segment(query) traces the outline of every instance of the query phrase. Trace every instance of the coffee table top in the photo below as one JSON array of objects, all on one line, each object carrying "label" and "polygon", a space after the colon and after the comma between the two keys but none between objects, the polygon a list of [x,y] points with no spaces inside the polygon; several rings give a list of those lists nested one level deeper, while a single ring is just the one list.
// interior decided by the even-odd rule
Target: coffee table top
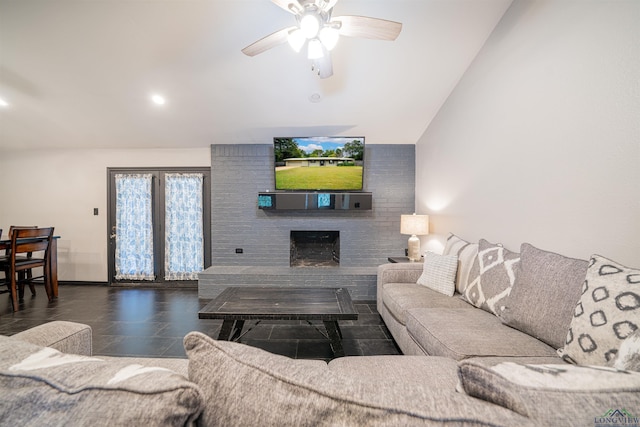
[{"label": "coffee table top", "polygon": [[253,319],[302,320],[321,320],[325,321],[346,320],[357,320],[358,316],[347,289],[341,288],[295,287],[278,287],[237,286],[227,288],[216,298],[199,311],[199,318],[206,319],[246,320]]}]

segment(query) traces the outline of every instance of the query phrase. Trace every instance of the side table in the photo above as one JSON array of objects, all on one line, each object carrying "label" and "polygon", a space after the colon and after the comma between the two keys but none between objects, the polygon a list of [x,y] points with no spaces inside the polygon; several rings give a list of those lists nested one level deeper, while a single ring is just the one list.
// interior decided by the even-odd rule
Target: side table
[{"label": "side table", "polygon": [[406,256],[400,256],[396,257],[388,257],[388,261],[391,263],[418,263],[423,262],[422,259],[418,261],[412,261]]}]

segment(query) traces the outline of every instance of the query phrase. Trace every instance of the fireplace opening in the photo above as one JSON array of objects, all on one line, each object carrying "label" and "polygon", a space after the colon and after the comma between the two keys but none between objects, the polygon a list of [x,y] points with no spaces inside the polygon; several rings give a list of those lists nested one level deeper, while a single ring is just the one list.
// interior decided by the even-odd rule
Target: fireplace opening
[{"label": "fireplace opening", "polygon": [[339,231],[290,231],[290,267],[336,267],[340,265],[340,256]]}]

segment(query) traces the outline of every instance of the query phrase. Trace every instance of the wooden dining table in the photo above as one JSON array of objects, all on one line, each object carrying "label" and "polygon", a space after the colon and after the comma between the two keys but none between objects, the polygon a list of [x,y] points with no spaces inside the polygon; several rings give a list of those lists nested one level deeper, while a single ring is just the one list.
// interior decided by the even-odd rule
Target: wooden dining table
[{"label": "wooden dining table", "polygon": [[[52,294],[53,298],[58,298],[58,288],[57,265],[57,241],[61,236],[53,236],[51,243],[50,252],[49,275],[51,280]],[[4,239],[0,241],[0,251],[12,248],[11,247],[11,239]]]}]

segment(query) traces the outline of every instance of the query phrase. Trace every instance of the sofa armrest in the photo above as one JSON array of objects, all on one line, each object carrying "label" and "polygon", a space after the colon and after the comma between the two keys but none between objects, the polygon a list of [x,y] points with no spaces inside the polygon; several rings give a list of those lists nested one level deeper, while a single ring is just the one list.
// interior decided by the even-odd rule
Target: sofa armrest
[{"label": "sofa armrest", "polygon": [[15,334],[11,337],[13,338],[41,346],[53,348],[64,353],[92,356],[92,331],[90,326],[78,323],[65,321],[52,321]]},{"label": "sofa armrest", "polygon": [[421,262],[414,262],[412,263],[391,263],[379,265],[377,273],[377,304],[379,312],[382,308],[382,290],[385,283],[416,283],[422,273],[424,264]]}]

